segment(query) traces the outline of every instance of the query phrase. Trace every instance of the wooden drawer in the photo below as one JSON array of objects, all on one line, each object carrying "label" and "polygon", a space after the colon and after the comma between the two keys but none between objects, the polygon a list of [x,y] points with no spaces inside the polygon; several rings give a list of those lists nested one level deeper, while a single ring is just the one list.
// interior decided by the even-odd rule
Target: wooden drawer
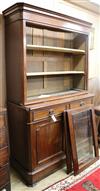
[{"label": "wooden drawer", "polygon": [[8,164],[8,156],[9,158],[8,151],[8,147],[1,149],[0,150],[0,168],[2,168],[2,166],[6,164],[7,162]]},{"label": "wooden drawer", "polygon": [[0,149],[7,146],[8,145],[7,136],[7,129],[6,131],[5,127],[1,127],[3,128],[0,128]]},{"label": "wooden drawer", "polygon": [[52,107],[47,109],[39,110],[33,112],[33,118],[34,122],[36,120],[38,120],[50,117],[50,115],[54,114],[55,116],[60,115],[63,113],[64,109],[66,109],[66,105],[59,105],[61,106]]},{"label": "wooden drawer", "polygon": [[78,101],[77,101],[70,103],[70,109],[77,108],[83,106],[91,106],[89,105],[93,104],[92,99],[88,98],[90,99],[85,99]]},{"label": "wooden drawer", "polygon": [[7,164],[6,166],[0,169],[0,187],[2,187],[8,183],[10,178],[9,177],[9,168]]}]

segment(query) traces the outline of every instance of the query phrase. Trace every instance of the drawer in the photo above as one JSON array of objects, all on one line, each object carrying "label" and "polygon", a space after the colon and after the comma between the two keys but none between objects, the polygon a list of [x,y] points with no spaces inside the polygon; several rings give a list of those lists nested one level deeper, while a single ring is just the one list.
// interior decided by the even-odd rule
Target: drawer
[{"label": "drawer", "polygon": [[54,114],[56,116],[57,115],[61,115],[66,108],[66,105],[60,105],[62,106],[52,107],[48,109],[38,110],[33,112],[33,120],[35,121],[36,120],[40,120],[41,119],[50,117],[50,115]]},{"label": "drawer", "polygon": [[8,183],[10,178],[9,177],[9,168],[7,164],[6,166],[0,169],[0,187],[2,187]]},{"label": "drawer", "polygon": [[85,106],[89,106],[93,104],[92,99],[88,98],[90,99],[85,99],[78,101],[77,101],[70,103],[70,109],[79,108],[77,107]]},{"label": "drawer", "polygon": [[8,153],[8,147],[1,149],[0,150],[0,168],[7,163],[8,163],[9,154]]},{"label": "drawer", "polygon": [[7,140],[7,129],[6,131],[5,127],[1,127],[3,128],[0,128],[0,148],[5,147],[8,145]]}]

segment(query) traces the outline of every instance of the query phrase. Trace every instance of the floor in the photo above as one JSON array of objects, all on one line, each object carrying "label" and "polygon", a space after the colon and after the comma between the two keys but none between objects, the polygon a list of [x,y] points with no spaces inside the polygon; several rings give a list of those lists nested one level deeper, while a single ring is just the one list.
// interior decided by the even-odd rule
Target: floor
[{"label": "floor", "polygon": [[[56,182],[62,179],[67,177],[68,175],[66,173],[66,167],[65,167],[61,169],[52,174],[40,181],[36,184],[35,183],[34,187],[27,187],[23,182],[21,179],[21,178],[12,168],[11,171],[11,191],[41,191],[46,188],[50,185],[51,185]],[[99,150],[99,157],[100,155],[100,149]],[[98,147],[100,148],[100,146]]]},{"label": "floor", "polygon": [[65,167],[61,169],[52,174],[40,181],[35,185],[33,186],[35,187],[27,187],[22,181],[18,174],[12,169],[11,172],[11,191],[41,191],[45,188],[54,183],[62,179],[67,177],[68,175],[66,173],[66,167]]}]

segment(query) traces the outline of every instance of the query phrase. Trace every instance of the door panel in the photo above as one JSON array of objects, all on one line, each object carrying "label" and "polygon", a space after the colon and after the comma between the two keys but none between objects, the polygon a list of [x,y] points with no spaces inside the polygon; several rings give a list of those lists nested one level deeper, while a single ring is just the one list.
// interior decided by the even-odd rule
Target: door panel
[{"label": "door panel", "polygon": [[[56,159],[62,155],[64,155],[64,131],[63,126],[62,119],[63,118],[59,117],[56,122],[51,122],[46,120],[41,123],[36,124],[36,128],[35,129],[33,125],[32,135],[36,135],[36,141],[35,139],[36,145],[36,160],[38,165],[43,163],[48,162],[52,159]],[[34,149],[32,149],[33,153],[32,152],[33,158],[33,164],[34,162]],[[34,139],[31,139],[33,143],[34,146]]]}]

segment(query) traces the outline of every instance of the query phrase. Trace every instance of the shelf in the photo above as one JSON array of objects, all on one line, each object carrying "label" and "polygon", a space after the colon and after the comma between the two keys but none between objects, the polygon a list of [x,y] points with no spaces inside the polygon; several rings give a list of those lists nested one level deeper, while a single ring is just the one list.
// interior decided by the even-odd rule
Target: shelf
[{"label": "shelf", "polygon": [[[57,95],[62,96],[64,96],[73,94],[83,91],[79,89],[77,90],[78,89],[74,89],[72,90],[68,90],[61,92],[54,93],[48,94],[43,94],[35,96],[34,96],[34,99],[41,98],[46,98],[54,96],[59,96]],[[32,100],[33,98],[33,97],[29,96],[28,99],[28,100]]]},{"label": "shelf", "polygon": [[65,48],[59,47],[48,46],[36,45],[31,45],[27,44],[27,46],[26,46],[28,50],[38,50],[47,51],[60,52],[66,53],[79,54],[85,54],[85,51],[80,49]]},{"label": "shelf", "polygon": [[69,74],[67,75],[76,74],[84,74],[84,71],[58,71],[54,72],[34,72],[26,73],[27,78],[28,77],[35,76],[41,76],[54,75],[64,75]]}]

